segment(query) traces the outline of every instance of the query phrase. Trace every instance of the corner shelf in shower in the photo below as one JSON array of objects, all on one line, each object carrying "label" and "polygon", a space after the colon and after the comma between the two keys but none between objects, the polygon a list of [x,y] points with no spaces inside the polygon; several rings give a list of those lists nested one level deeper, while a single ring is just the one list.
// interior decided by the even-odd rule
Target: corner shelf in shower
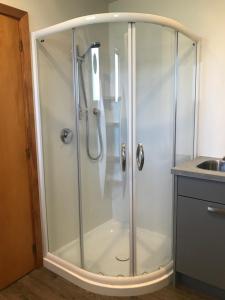
[{"label": "corner shelf in shower", "polygon": [[114,121],[106,121],[106,126],[109,127],[113,127],[111,128],[115,127],[119,127],[120,126],[120,122]]},{"label": "corner shelf in shower", "polygon": [[106,103],[117,103],[121,101],[121,97],[118,98],[118,101],[115,101],[115,97],[113,96],[107,96],[103,97],[103,98]]},{"label": "corner shelf in shower", "polygon": [[114,174],[112,175],[107,175],[106,177],[107,181],[110,181],[114,183],[122,183],[122,177],[120,176],[117,175],[119,174]]}]

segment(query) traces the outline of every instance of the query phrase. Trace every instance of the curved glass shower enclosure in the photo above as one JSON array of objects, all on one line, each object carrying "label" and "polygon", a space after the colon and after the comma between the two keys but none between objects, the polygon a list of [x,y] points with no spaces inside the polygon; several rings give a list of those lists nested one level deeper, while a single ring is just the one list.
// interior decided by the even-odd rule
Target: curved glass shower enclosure
[{"label": "curved glass shower enclosure", "polygon": [[175,29],[145,22],[127,22],[123,21],[88,24],[49,34],[42,38],[40,33],[36,42],[38,76],[39,80],[39,121],[39,163],[42,188],[42,212],[44,220],[45,252],[73,266],[104,276],[125,277],[152,273],[170,265],[171,270],[172,255],[173,181],[170,169],[178,162],[193,158],[195,150],[195,116],[197,43]]}]

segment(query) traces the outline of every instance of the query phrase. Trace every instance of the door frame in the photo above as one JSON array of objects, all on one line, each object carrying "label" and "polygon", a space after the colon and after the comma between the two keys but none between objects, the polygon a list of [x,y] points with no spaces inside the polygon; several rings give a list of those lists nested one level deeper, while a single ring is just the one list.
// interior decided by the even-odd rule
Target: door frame
[{"label": "door frame", "polygon": [[33,97],[32,82],[31,63],[30,40],[28,13],[25,11],[12,7],[0,3],[0,14],[13,18],[18,20],[20,40],[21,61],[22,73],[23,96],[24,104],[24,114],[27,145],[26,151],[27,155],[28,170],[29,176],[29,185],[31,204],[31,211],[33,227],[34,244],[33,247],[35,262],[35,267],[37,268],[43,266],[42,242],[40,213],[38,184],[37,161],[36,148],[35,127],[34,118]]},{"label": "door frame", "polygon": [[128,99],[129,103],[128,105],[129,109],[128,114],[128,160],[130,168],[129,169],[129,176],[128,174],[130,180],[129,185],[129,199],[130,197],[129,206],[129,237],[130,259],[130,275],[135,277],[136,273],[136,264],[137,266],[136,257],[136,212],[135,193],[136,195],[135,186],[135,181],[136,159],[135,155],[136,143],[136,132],[134,129],[136,125],[136,28],[134,22],[128,22],[128,59],[128,92],[129,94]]}]

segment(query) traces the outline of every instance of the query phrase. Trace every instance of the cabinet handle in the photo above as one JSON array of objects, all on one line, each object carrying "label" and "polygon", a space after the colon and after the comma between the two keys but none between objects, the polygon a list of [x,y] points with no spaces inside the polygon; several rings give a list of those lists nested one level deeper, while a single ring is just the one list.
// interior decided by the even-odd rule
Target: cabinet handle
[{"label": "cabinet handle", "polygon": [[210,205],[208,208],[208,212],[220,215],[225,216],[225,209],[224,208],[220,208],[210,207]]}]

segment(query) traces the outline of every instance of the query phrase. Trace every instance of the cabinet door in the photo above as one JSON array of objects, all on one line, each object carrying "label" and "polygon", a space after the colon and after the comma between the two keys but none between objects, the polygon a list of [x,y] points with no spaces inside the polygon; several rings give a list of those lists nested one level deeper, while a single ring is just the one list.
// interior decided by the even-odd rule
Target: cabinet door
[{"label": "cabinet door", "polygon": [[213,285],[220,288],[225,288],[225,206],[218,204],[186,197],[178,197],[177,218],[177,224],[176,271],[177,271],[209,284]]}]

